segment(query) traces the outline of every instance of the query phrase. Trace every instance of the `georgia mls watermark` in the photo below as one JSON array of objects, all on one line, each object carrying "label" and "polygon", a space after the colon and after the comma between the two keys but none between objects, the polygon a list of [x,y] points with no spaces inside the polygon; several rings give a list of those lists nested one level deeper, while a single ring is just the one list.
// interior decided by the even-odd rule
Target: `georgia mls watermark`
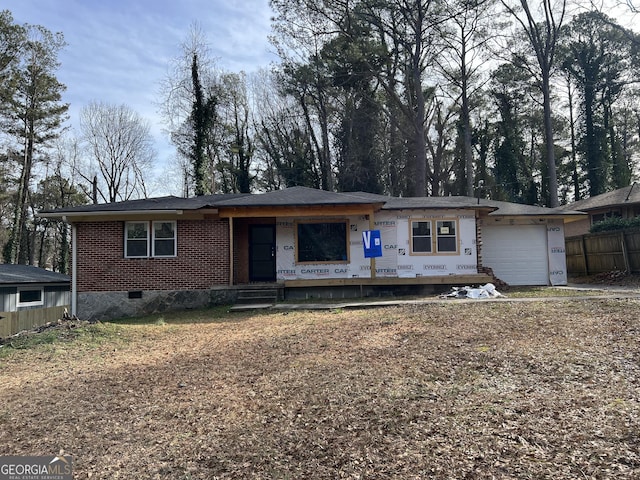
[{"label": "georgia mls watermark", "polygon": [[72,480],[73,476],[72,471],[72,456],[0,456],[0,480]]}]

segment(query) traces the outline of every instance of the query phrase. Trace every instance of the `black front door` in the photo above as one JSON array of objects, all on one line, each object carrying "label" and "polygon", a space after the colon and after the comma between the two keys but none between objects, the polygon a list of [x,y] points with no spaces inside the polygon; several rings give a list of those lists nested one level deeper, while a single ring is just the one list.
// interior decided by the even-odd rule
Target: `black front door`
[{"label": "black front door", "polygon": [[276,254],[275,225],[249,225],[249,277],[251,282],[272,282],[276,280]]}]

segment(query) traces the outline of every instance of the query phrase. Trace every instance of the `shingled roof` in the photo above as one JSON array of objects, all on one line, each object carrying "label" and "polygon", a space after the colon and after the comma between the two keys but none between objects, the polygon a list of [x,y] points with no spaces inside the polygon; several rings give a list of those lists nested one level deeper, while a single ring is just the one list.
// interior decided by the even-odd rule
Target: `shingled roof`
[{"label": "shingled roof", "polygon": [[324,205],[343,205],[384,203],[391,197],[362,192],[330,192],[301,186],[297,186],[281,190],[277,190],[260,194],[250,195],[221,201],[216,203],[216,207],[238,207],[261,206],[301,206]]},{"label": "shingled roof", "polygon": [[393,197],[363,192],[332,192],[299,186],[257,194],[222,194],[185,198],[171,196],[112,203],[79,206],[40,212],[41,216],[59,217],[88,214],[146,212],[174,212],[180,210],[196,210],[210,208],[274,207],[305,206],[372,205],[376,205],[386,210],[413,209],[468,209],[489,211],[491,215],[539,216],[544,215],[553,215],[562,216],[580,214],[579,212],[497,201],[461,196],[437,197]]},{"label": "shingled roof", "polygon": [[634,182],[632,185],[581,200],[569,204],[560,208],[565,210],[586,211],[618,206],[640,204],[640,185]]},{"label": "shingled roof", "polygon": [[488,211],[490,216],[499,216],[503,215],[514,216],[553,216],[580,215],[580,212],[555,209],[544,207],[469,197],[463,196],[451,196],[447,197],[419,197],[391,198],[382,209],[393,209],[478,209]]},{"label": "shingled roof", "polygon": [[38,267],[26,265],[4,264],[0,264],[0,285],[33,284],[58,283],[66,283],[70,282],[70,276],[46,270]]},{"label": "shingled roof", "polygon": [[196,210],[204,208],[214,208],[216,203],[226,200],[242,197],[251,196],[251,194],[219,194],[215,195],[209,195],[187,198],[172,196],[133,200],[100,204],[92,204],[62,208],[54,210],[46,210],[39,213],[43,216],[53,213],[57,214],[66,213],[84,213],[107,212],[156,211],[179,210]]}]

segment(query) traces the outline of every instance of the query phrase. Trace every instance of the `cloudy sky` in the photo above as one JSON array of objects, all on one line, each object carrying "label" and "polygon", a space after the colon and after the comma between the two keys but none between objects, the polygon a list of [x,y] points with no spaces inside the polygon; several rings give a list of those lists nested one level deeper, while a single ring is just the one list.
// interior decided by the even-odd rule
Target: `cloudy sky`
[{"label": "cloudy sky", "polygon": [[57,73],[58,79],[68,87],[63,100],[70,104],[71,125],[75,127],[81,108],[93,100],[117,105],[125,104],[149,121],[153,135],[156,139],[160,165],[166,164],[173,153],[162,131],[162,125],[158,116],[159,84],[166,75],[171,60],[180,54],[180,45],[188,38],[191,27],[196,23],[204,34],[219,67],[225,70],[252,72],[276,60],[266,38],[270,33],[270,18],[272,14],[267,0],[172,0],[4,0],[0,8],[11,11],[15,23],[41,25],[53,32],[62,32],[68,45],[60,55],[61,66]]}]

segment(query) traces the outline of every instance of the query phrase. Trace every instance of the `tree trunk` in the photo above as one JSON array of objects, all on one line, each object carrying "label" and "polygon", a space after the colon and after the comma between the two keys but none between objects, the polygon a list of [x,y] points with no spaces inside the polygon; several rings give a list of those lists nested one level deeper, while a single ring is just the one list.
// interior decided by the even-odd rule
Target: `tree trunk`
[{"label": "tree trunk", "polygon": [[466,90],[466,78],[463,82],[462,105],[462,112],[461,110],[463,133],[464,155],[465,161],[466,195],[472,197],[474,196],[474,182],[473,161],[472,142],[471,127],[469,107],[469,103]]},{"label": "tree trunk", "polygon": [[[424,91],[422,89],[419,65],[414,61],[412,74],[415,92],[416,108],[416,112],[414,118],[414,133],[415,163],[415,176],[413,180],[413,188],[412,195],[418,197],[426,196],[426,182],[427,164],[426,145],[424,128],[426,112]],[[416,59],[420,58],[416,55]]]},{"label": "tree trunk", "polygon": [[550,72],[548,68],[542,68],[542,87],[544,110],[544,125],[547,163],[548,177],[548,207],[554,208],[559,206],[558,191],[558,185],[555,158],[554,141],[552,118],[551,105],[550,78]]},{"label": "tree trunk", "polygon": [[22,247],[23,237],[25,229],[25,223],[27,215],[27,199],[33,159],[33,122],[29,122],[31,123],[26,125],[26,135],[25,148],[23,156],[23,163],[18,192],[18,198],[15,208],[13,228],[11,235],[11,246],[9,258],[10,263],[18,264],[23,256]]},{"label": "tree trunk", "polygon": [[574,191],[574,201],[577,201],[581,199],[580,190],[580,181],[578,172],[577,155],[577,146],[575,128],[575,121],[573,113],[573,93],[571,89],[571,81],[567,80],[568,92],[568,97],[569,117],[572,153],[572,179]]}]

